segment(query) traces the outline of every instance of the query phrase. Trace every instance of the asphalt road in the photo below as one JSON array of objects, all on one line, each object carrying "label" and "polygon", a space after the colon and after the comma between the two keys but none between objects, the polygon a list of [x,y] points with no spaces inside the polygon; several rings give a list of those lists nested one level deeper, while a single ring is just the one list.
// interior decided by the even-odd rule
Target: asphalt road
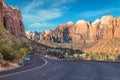
[{"label": "asphalt road", "polygon": [[[58,60],[54,60],[45,58],[45,61],[40,58],[37,56],[35,56],[30,63],[32,62],[33,63],[28,66],[33,66],[26,69],[27,68],[18,70],[18,73],[16,70],[13,74],[12,71],[10,75],[7,75],[8,72],[4,72],[4,76],[1,71],[0,76],[0,80],[120,80],[120,65],[116,64],[105,63],[97,62],[88,62],[84,61],[78,62],[72,61]],[[47,59],[47,63],[46,61]]]},{"label": "asphalt road", "polygon": [[44,64],[45,62],[40,58],[36,55],[32,56],[31,56],[29,61],[24,61],[24,66],[18,68],[13,70],[11,70],[0,72],[0,76],[8,74],[22,71],[26,70],[40,66]]}]

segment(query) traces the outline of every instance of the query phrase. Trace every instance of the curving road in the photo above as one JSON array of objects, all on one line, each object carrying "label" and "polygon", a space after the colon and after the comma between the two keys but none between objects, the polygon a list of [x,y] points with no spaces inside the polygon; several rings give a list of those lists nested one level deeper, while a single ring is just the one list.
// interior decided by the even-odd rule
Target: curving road
[{"label": "curving road", "polygon": [[[120,80],[120,65],[116,64],[103,63],[99,62],[87,62],[83,61],[79,62],[72,61],[58,60],[54,60],[45,58],[45,60],[40,58],[39,56],[33,56],[32,60],[30,60],[32,61],[27,63],[29,63],[28,65],[30,66],[27,66],[27,65],[21,68],[13,70],[2,72],[0,72],[0,80]],[[47,59],[47,63],[46,61]]]}]

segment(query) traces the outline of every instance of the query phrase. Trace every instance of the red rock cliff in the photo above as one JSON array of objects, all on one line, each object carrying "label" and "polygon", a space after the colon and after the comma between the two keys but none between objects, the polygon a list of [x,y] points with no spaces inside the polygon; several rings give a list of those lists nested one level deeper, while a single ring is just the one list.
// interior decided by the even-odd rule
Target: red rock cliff
[{"label": "red rock cliff", "polygon": [[40,42],[47,40],[48,41],[63,43],[78,43],[82,44],[87,43],[97,42],[101,40],[106,40],[104,41],[109,40],[115,38],[120,38],[120,18],[115,18],[111,15],[107,15],[103,16],[101,19],[97,19],[93,22],[82,20],[80,20],[75,23],[70,22],[66,24],[61,25],[58,27],[53,31],[52,31],[48,34],[45,33],[41,34],[43,36],[40,36]]},{"label": "red rock cliff", "polygon": [[7,4],[6,4],[4,0],[0,0],[0,22],[3,26],[4,25],[5,28],[13,34],[17,36],[24,35],[25,34],[24,27],[22,20],[22,18],[21,14],[20,9],[19,9],[16,7],[11,6]]}]

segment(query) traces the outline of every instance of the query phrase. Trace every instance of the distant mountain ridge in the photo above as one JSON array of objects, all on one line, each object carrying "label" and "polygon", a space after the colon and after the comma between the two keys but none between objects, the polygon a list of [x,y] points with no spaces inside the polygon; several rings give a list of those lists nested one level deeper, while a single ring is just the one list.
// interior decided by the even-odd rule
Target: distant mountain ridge
[{"label": "distant mountain ridge", "polygon": [[[106,15],[101,18],[102,19],[97,19],[93,22],[88,21],[84,20],[80,20],[75,23],[69,22],[65,24],[63,24],[57,27],[55,30],[51,31],[50,30],[46,31],[45,32],[40,34],[40,38],[39,42],[43,44],[46,44],[47,46],[48,41],[50,43],[67,44],[78,45],[78,48],[82,46],[84,47],[89,45],[90,44],[94,44],[91,47],[95,45],[97,43],[102,42],[100,41],[105,41],[105,42],[109,41],[113,39],[120,38],[120,17],[116,18],[115,18],[111,15]],[[120,48],[119,48],[120,46],[118,46],[118,51]],[[48,45],[52,46],[53,45],[49,44]],[[101,43],[100,47],[102,45]],[[75,46],[70,46],[73,47]]]},{"label": "distant mountain ridge", "polygon": [[119,30],[120,26],[119,27],[120,23],[120,18],[115,18],[111,15],[107,15],[103,16],[101,19],[97,19],[93,22],[82,20],[77,21],[74,25],[74,23],[68,23],[61,25],[58,27],[53,31],[49,31],[49,33],[43,33],[40,39],[40,41],[44,40],[48,40],[53,42],[68,43],[66,42],[77,43],[88,43],[101,40],[102,39],[108,40],[114,38],[120,38],[120,28]]}]

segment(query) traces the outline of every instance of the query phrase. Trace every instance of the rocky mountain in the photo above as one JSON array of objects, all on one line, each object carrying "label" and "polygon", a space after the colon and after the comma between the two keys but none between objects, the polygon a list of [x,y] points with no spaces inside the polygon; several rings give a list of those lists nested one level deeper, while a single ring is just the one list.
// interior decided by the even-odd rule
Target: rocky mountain
[{"label": "rocky mountain", "polygon": [[13,62],[17,64],[19,60],[20,61],[24,59],[23,58],[32,50],[32,47],[29,41],[27,41],[29,40],[25,38],[24,25],[23,25],[21,13],[19,9],[15,7],[9,5],[4,2],[4,0],[0,0],[0,68],[3,67],[11,67],[14,65],[8,64],[12,62],[13,64]]},{"label": "rocky mountain", "polygon": [[19,8],[11,6],[12,5],[8,5],[7,2],[6,4],[4,0],[0,0],[0,24],[2,25],[9,31],[13,34],[17,36],[20,36],[25,34],[24,27],[22,20],[21,12]]},{"label": "rocky mountain", "polygon": [[38,42],[40,37],[40,33],[39,33],[35,31],[36,32],[26,31],[25,34],[26,36],[29,40]]},{"label": "rocky mountain", "polygon": [[115,18],[111,15],[106,15],[101,18],[102,19],[97,19],[93,22],[88,21],[84,20],[80,20],[75,23],[71,22],[69,22],[65,24],[63,24],[59,26],[54,30],[52,31],[48,31],[44,33],[43,32],[40,36],[40,43],[46,44],[44,43],[48,42],[59,43],[63,44],[63,43],[65,44],[70,43],[75,45],[84,46],[82,47],[89,46],[89,44],[93,44],[92,46],[102,41],[105,41],[106,42],[116,38],[120,38],[120,17],[116,18]]}]

